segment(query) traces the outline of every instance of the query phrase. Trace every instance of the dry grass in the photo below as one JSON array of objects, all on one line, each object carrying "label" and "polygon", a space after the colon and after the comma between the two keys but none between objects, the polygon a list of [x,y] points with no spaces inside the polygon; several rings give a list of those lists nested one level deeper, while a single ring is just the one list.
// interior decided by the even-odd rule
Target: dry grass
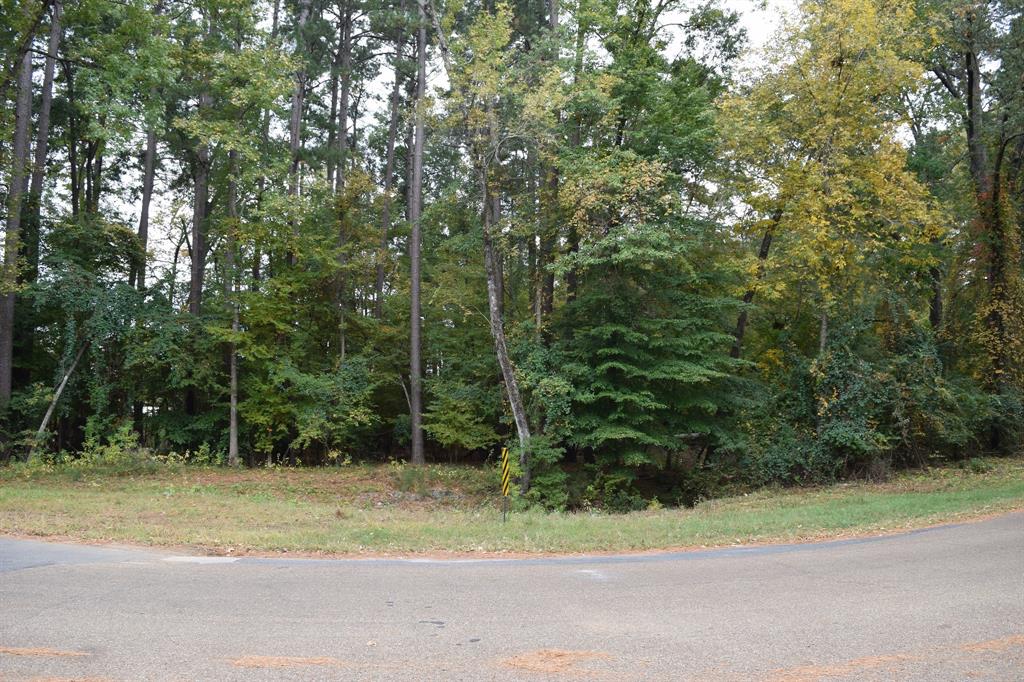
[{"label": "dry grass", "polygon": [[366,555],[462,553],[482,555],[636,551],[782,541],[791,542],[902,530],[1024,508],[1024,459],[991,459],[975,469],[950,467],[903,474],[884,484],[853,483],[810,489],[773,489],[705,502],[692,509],[665,509],[626,514],[514,512],[503,525],[498,505],[496,472],[466,467],[431,466],[421,470],[387,465],[327,469],[231,470],[180,466],[156,468],[143,474],[105,471],[11,467],[0,469],[0,534],[183,547],[208,554],[288,553]]}]

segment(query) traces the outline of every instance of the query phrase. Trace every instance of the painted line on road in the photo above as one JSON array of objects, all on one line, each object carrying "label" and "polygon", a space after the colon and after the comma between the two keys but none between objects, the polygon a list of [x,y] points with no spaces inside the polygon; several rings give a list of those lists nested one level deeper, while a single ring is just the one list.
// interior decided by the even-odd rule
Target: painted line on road
[{"label": "painted line on road", "polygon": [[181,563],[208,564],[229,564],[239,561],[239,557],[205,556],[191,556],[184,555],[180,556],[174,556],[165,558],[162,560],[166,562]]}]

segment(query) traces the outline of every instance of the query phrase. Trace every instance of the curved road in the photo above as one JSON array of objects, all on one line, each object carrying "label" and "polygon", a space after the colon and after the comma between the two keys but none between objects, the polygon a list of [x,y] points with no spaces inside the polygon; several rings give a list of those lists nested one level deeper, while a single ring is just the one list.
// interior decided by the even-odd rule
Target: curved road
[{"label": "curved road", "polygon": [[941,527],[894,536],[803,545],[738,548],[662,555],[481,561],[232,559],[175,556],[161,551],[63,545],[0,538],[0,680],[49,679],[160,680],[560,680],[1024,680],[1024,513],[974,523]]}]

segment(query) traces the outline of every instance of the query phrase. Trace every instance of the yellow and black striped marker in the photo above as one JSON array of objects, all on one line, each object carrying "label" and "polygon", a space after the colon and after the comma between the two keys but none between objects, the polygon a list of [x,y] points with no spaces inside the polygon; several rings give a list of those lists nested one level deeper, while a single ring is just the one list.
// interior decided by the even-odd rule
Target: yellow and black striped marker
[{"label": "yellow and black striped marker", "polygon": [[503,523],[507,521],[509,486],[510,486],[510,469],[508,448],[502,448],[501,454],[502,456],[502,476],[501,480],[502,494],[502,501]]},{"label": "yellow and black striped marker", "polygon": [[510,477],[510,469],[508,452],[508,448],[502,448],[502,495],[506,497],[509,495]]}]

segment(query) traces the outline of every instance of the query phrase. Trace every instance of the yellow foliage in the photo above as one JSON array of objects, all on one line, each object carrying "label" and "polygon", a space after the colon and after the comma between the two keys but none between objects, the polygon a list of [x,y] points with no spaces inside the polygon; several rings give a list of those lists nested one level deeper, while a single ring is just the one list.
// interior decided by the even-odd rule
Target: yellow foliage
[{"label": "yellow foliage", "polygon": [[[898,141],[903,118],[900,97],[922,85],[922,69],[911,57],[925,46],[914,24],[914,3],[907,0],[833,0],[827,3],[804,2],[797,23],[790,25],[765,57],[765,66],[752,86],[721,101],[719,117],[727,155],[737,168],[736,185],[753,211],[753,219],[738,226],[741,231],[758,236],[771,226],[776,239],[766,275],[780,287],[810,279],[826,310],[840,298],[849,298],[880,281],[877,273],[863,271],[883,257],[912,268],[930,264],[919,247],[943,235],[943,226],[926,189],[906,168],[906,151]],[[765,218],[779,212],[779,221]]]}]

